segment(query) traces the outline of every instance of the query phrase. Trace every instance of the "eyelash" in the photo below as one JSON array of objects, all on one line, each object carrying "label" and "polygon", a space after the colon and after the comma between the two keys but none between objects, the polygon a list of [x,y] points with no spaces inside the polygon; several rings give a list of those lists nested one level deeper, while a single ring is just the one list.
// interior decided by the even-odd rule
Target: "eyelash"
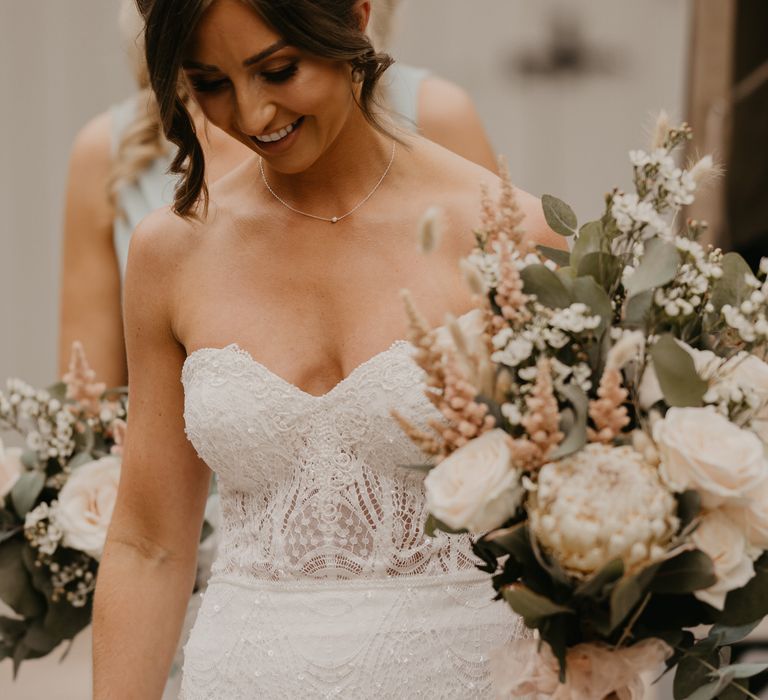
[{"label": "eyelash", "polygon": [[[292,78],[297,73],[298,67],[298,63],[293,63],[288,66],[279,70],[267,72],[262,72],[261,75],[267,83],[278,84],[286,82]],[[209,81],[192,78],[191,82],[193,89],[198,92],[217,92],[224,88],[228,83],[228,79],[224,79]]]}]

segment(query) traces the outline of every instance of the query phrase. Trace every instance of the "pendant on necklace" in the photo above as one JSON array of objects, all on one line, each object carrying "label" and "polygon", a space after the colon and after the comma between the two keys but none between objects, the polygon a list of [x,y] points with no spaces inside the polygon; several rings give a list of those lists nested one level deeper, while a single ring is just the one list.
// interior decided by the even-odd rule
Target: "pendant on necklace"
[{"label": "pendant on necklace", "polygon": [[336,223],[338,222],[338,218],[334,216],[334,217],[331,218],[331,223],[335,224]]}]

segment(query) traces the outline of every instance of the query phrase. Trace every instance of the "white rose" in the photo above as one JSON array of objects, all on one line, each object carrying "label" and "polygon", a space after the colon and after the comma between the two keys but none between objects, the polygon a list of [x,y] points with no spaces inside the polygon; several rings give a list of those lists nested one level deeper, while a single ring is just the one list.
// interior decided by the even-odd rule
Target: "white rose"
[{"label": "white rose", "polygon": [[76,468],[61,490],[58,500],[57,522],[63,533],[62,545],[80,550],[97,559],[101,557],[116,498],[120,473],[120,458],[113,456],[108,456]]},{"label": "white rose", "polygon": [[752,552],[753,556],[757,556],[768,549],[768,477],[751,491],[749,503],[745,505],[736,505],[722,509],[729,518],[741,528],[750,544],[759,551]]},{"label": "white rose", "polygon": [[21,448],[5,448],[1,439],[0,442],[0,504],[11,491],[24,470],[23,464],[21,460],[21,456],[22,452]]},{"label": "white rose", "polygon": [[523,493],[518,470],[512,464],[511,439],[502,429],[494,429],[471,441],[448,457],[430,471],[425,480],[426,498],[427,507],[434,516],[453,529],[466,529],[475,533],[483,533],[501,525],[514,513],[521,500]]},{"label": "white rose", "polygon": [[754,418],[751,427],[759,436],[767,447],[768,445],[768,364],[752,354],[738,360],[734,359],[734,367],[730,375],[737,384],[750,390],[755,393],[760,401],[762,407]]},{"label": "white rose", "polygon": [[727,503],[737,503],[747,501],[752,491],[768,474],[768,463],[761,440],[752,432],[738,427],[710,408],[671,408],[663,419],[659,419],[653,426],[653,436],[658,448],[661,460],[661,473],[670,486],[676,490],[681,491],[691,488],[700,492],[704,508],[714,508]]},{"label": "white rose", "polygon": [[727,592],[743,587],[755,574],[753,564],[747,550],[747,540],[740,528],[721,511],[714,511],[706,514],[692,535],[692,540],[696,547],[709,556],[713,562],[718,582],[709,588],[694,592],[695,597],[720,610],[724,608]]}]

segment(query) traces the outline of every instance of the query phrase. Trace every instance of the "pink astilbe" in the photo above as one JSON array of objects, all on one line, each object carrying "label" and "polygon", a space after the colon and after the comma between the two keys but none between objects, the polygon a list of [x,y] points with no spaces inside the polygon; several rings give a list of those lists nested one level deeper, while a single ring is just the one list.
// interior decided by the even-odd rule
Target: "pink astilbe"
[{"label": "pink astilbe", "polygon": [[67,387],[66,398],[76,402],[80,408],[88,414],[98,416],[101,409],[101,398],[106,388],[106,383],[96,381],[96,373],[90,366],[87,360],[83,346],[78,340],[72,344],[72,349],[69,366],[69,371],[64,375],[63,380]]},{"label": "pink astilbe", "polygon": [[590,401],[589,415],[597,429],[588,427],[588,439],[592,442],[611,443],[630,422],[625,404],[629,392],[623,387],[621,373],[617,367],[607,367],[604,371],[597,391],[598,399]]},{"label": "pink astilbe", "polygon": [[516,191],[512,183],[507,165],[503,159],[499,159],[499,172],[501,181],[500,194],[497,202],[492,201],[487,185],[482,187],[481,227],[479,233],[479,240],[486,249],[493,249],[495,244],[507,241],[511,243],[523,252],[527,252],[532,249],[532,245],[525,239],[525,232],[521,224],[525,216],[519,206]]},{"label": "pink astilbe", "polygon": [[531,455],[530,467],[536,468],[544,464],[553,450],[562,442],[564,435],[559,429],[560,417],[559,409],[553,388],[551,362],[546,358],[542,358],[538,361],[536,379],[530,394],[525,398],[528,411],[523,417],[521,422],[527,434],[527,438],[536,449],[525,448]]},{"label": "pink astilbe", "polygon": [[494,301],[500,310],[500,314],[495,315],[492,322],[493,329],[497,332],[508,325],[517,328],[530,320],[530,312],[527,307],[530,297],[523,292],[524,285],[518,268],[512,257],[512,249],[509,241],[501,244],[499,254],[500,258],[499,275],[499,280],[495,290]]},{"label": "pink astilbe", "polygon": [[429,426],[436,434],[436,438],[421,430],[395,411],[391,413],[411,439],[429,454],[444,457],[495,426],[495,419],[490,414],[487,406],[475,400],[478,392],[474,385],[468,381],[457,360],[455,353],[440,344],[435,331],[431,329],[415,307],[409,295],[405,292],[403,296],[409,320],[410,341],[416,348],[415,361],[426,373],[427,397],[443,416],[445,420],[436,419],[429,422]]}]

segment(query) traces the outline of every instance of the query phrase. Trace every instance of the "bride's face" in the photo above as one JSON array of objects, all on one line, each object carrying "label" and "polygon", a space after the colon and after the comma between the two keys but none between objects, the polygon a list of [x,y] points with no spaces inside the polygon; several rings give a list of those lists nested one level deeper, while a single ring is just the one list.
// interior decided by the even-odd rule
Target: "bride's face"
[{"label": "bride's face", "polygon": [[197,27],[183,64],[183,69],[194,98],[209,121],[261,155],[277,170],[287,174],[300,172],[311,166],[336,138],[356,106],[352,90],[351,70],[348,64],[320,59],[288,44],[253,10],[240,0],[217,0],[206,12]]}]

